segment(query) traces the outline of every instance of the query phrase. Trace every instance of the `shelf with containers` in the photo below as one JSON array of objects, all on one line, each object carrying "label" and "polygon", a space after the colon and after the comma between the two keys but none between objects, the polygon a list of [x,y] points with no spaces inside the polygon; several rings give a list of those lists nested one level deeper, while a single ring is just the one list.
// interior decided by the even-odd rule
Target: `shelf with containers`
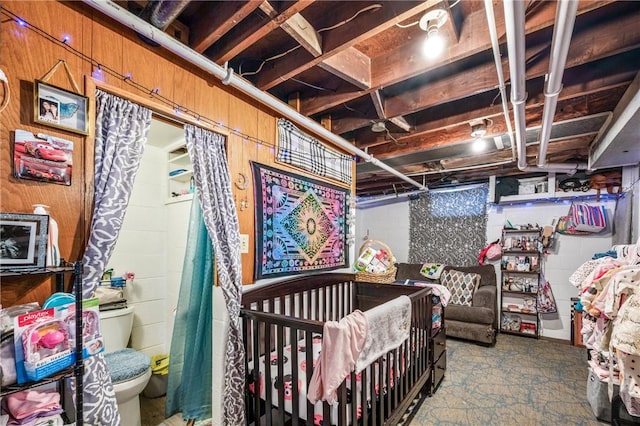
[{"label": "shelf with containers", "polygon": [[[79,426],[83,425],[83,375],[84,371],[83,358],[83,338],[76,338],[73,350],[75,354],[75,361],[72,365],[38,380],[24,382],[19,384],[15,383],[0,386],[0,399],[15,393],[42,387],[47,385],[54,386],[60,395],[60,399],[63,409],[62,417],[65,424],[72,424]],[[74,321],[75,336],[83,336],[83,319],[82,278],[83,273],[82,262],[77,261],[71,265],[63,262],[65,266],[25,269],[19,270],[5,269],[0,272],[0,279],[3,283],[2,292],[8,292],[15,291],[16,286],[11,284],[14,280],[26,292],[35,285],[41,284],[43,279],[55,277],[55,287],[57,292],[64,292],[64,277],[69,274],[73,274],[73,279],[75,306],[73,317]],[[65,388],[71,389],[65,385],[65,381],[75,378],[75,406],[65,395]],[[14,329],[10,332],[13,336]]]},{"label": "shelf with containers", "polygon": [[510,229],[506,228],[502,230],[502,238],[501,243],[503,248],[500,268],[501,272],[501,332],[539,338],[538,293],[540,289],[541,254],[540,245],[542,232],[541,228]]},{"label": "shelf with containers", "polygon": [[170,203],[188,200],[193,198],[194,185],[193,180],[193,171],[186,145],[183,140],[181,142],[170,147],[167,152],[167,198],[166,203]]}]

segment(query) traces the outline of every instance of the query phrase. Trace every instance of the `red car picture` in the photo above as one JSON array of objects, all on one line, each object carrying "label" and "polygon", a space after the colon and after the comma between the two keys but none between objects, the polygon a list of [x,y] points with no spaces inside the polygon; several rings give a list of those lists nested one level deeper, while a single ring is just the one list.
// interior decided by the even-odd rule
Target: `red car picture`
[{"label": "red car picture", "polygon": [[65,152],[54,147],[50,143],[46,142],[38,141],[26,141],[24,145],[25,152],[31,155],[36,158],[45,159],[45,160],[62,162],[67,161],[67,156]]},{"label": "red car picture", "polygon": [[37,181],[42,183],[71,186],[73,150],[73,142],[56,136],[42,133],[35,134],[26,130],[16,129],[14,133],[13,166],[13,170],[15,178]]},{"label": "red car picture", "polygon": [[23,173],[39,179],[43,179],[55,181],[64,181],[63,175],[59,174],[59,170],[50,169],[46,169],[40,168],[32,164],[24,164]]}]

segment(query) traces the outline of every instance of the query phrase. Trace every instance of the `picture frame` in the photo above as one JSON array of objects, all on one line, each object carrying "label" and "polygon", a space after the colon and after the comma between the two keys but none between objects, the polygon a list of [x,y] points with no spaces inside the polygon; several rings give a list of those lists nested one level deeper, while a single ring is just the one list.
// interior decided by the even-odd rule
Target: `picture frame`
[{"label": "picture frame", "polygon": [[10,213],[0,212],[0,271],[8,271],[44,268],[46,264],[46,255],[48,236],[49,215]]},{"label": "picture frame", "polygon": [[89,105],[89,101],[88,97],[49,84],[41,80],[34,80],[34,122],[84,135],[88,135],[89,125],[88,115]]}]

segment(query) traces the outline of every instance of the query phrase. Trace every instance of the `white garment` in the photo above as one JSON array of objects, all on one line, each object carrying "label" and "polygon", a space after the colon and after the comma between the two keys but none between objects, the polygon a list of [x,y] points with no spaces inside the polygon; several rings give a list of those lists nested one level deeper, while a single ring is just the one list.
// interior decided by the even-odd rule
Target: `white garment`
[{"label": "white garment", "polygon": [[364,312],[364,315],[369,325],[363,348],[358,357],[355,368],[356,373],[360,372],[365,368],[387,352],[398,347],[409,337],[411,325],[411,299],[407,296],[403,295],[385,303],[377,306]]}]

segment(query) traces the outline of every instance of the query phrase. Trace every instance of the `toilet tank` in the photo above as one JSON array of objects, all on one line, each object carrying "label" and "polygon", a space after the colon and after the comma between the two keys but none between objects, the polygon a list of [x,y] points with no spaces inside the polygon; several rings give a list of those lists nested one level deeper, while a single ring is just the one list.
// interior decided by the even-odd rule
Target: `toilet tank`
[{"label": "toilet tank", "polygon": [[128,344],[132,328],[134,307],[130,307],[106,311],[99,312],[101,333],[104,339],[105,345],[105,352],[112,352],[117,350],[126,348]]}]

